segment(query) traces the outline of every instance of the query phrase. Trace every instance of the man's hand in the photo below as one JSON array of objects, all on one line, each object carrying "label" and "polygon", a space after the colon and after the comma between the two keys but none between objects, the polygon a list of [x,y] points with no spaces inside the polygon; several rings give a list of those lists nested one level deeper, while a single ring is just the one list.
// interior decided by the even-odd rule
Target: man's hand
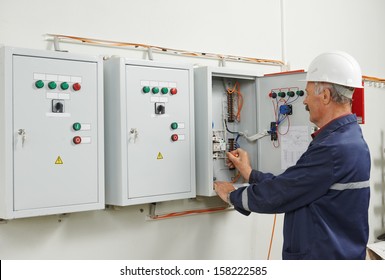
[{"label": "man's hand", "polygon": [[250,174],[252,170],[249,158],[247,152],[242,149],[239,148],[235,150],[230,152],[227,152],[228,161],[227,165],[231,168],[236,168],[241,174],[245,180],[249,181]]},{"label": "man's hand", "polygon": [[236,189],[234,187],[231,183],[227,182],[223,182],[219,181],[218,182],[214,182],[214,188],[216,192],[221,199],[227,203],[231,203],[228,200],[228,194]]}]

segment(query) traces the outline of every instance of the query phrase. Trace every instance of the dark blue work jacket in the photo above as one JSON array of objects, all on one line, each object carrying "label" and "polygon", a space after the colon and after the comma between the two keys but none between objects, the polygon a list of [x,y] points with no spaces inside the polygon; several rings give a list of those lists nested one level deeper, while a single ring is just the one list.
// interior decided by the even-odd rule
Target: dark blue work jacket
[{"label": "dark blue work jacket", "polygon": [[230,200],[236,209],[247,216],[251,212],[266,213],[285,213],[283,234],[284,238],[282,258],[287,259],[365,259],[368,236],[368,211],[370,192],[369,183],[371,163],[369,149],[363,137],[355,115],[350,114],[336,119],[322,128],[310,144],[306,152],[301,156],[296,165],[289,168],[278,176],[253,170],[250,176],[249,186],[240,188],[230,194]]}]

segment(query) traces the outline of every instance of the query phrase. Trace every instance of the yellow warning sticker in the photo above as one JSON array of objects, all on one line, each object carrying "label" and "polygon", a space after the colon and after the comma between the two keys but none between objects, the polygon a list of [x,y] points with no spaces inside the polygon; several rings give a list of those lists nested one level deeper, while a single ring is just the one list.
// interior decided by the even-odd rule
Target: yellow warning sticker
[{"label": "yellow warning sticker", "polygon": [[163,156],[161,152],[159,152],[157,158],[158,160],[163,159]]},{"label": "yellow warning sticker", "polygon": [[58,156],[55,162],[55,164],[63,164],[63,162],[60,156]]}]

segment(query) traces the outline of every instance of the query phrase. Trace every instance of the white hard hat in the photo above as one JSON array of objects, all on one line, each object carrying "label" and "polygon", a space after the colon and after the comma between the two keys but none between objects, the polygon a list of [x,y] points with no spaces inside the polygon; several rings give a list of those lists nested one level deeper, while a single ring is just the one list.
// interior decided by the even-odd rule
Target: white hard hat
[{"label": "white hard hat", "polygon": [[357,61],[353,57],[346,53],[341,51],[332,51],[321,54],[314,59],[311,63],[308,70],[307,74],[306,81],[313,82],[325,82],[332,83],[349,87],[358,88],[363,88],[362,83],[362,76],[360,67]]}]

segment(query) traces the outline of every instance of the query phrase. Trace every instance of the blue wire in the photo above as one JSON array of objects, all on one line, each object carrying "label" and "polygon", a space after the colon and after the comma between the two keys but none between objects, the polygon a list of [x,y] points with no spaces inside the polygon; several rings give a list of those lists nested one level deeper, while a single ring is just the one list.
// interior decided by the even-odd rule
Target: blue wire
[{"label": "blue wire", "polygon": [[[289,102],[285,103],[287,104],[291,104],[296,101],[299,97],[297,94],[297,97],[293,100]],[[289,96],[289,98],[288,101],[290,98]]]},{"label": "blue wire", "polygon": [[238,140],[240,136],[239,134],[238,134],[235,140],[235,148],[240,148],[240,146],[238,142]]}]

